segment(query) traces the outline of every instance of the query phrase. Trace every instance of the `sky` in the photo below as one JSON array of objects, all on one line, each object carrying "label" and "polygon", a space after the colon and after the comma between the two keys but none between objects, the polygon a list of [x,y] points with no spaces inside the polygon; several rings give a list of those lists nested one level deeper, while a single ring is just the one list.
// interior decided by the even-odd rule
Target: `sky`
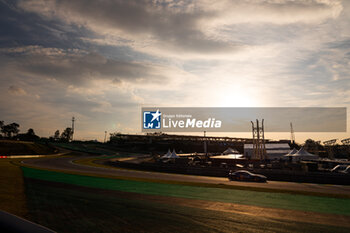
[{"label": "sky", "polygon": [[[20,124],[21,133],[32,127],[38,135],[47,137],[71,125],[71,117],[76,116],[75,138],[83,140],[103,140],[104,132],[140,133],[140,112],[142,106],[193,107],[350,107],[350,0],[239,0],[235,1],[183,0],[87,0],[10,1],[0,0],[0,119],[7,123],[16,122]],[[296,133],[296,140],[301,142],[308,138],[323,140],[335,138],[341,139],[350,137],[350,133]],[[274,139],[291,138],[288,133],[266,133],[265,137]],[[251,133],[223,133],[214,135],[224,136],[251,137]]]}]

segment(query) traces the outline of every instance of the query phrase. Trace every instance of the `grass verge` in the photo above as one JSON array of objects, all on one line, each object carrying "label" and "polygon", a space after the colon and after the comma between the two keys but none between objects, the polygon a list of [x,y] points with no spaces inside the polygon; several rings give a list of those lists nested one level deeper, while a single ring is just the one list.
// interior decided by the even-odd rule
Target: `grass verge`
[{"label": "grass verge", "polygon": [[30,178],[64,183],[88,187],[129,192],[167,196],[189,198],[203,200],[234,203],[284,209],[307,211],[323,213],[346,215],[350,217],[350,199],[301,195],[297,195],[285,193],[267,192],[259,192],[247,190],[228,189],[208,187],[191,186],[178,184],[157,183],[129,180],[124,180],[87,176],[35,169],[26,167],[22,167],[24,176]]}]

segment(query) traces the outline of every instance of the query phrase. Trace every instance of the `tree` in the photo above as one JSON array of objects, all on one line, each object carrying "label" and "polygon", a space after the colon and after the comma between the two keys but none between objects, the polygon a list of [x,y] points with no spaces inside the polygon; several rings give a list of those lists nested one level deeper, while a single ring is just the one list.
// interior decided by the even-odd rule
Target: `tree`
[{"label": "tree", "polygon": [[27,133],[23,134],[18,134],[16,138],[17,138],[22,141],[34,141],[39,140],[39,136],[35,135],[35,133],[33,129],[31,128],[29,129],[28,129]]},{"label": "tree", "polygon": [[26,134],[30,136],[34,136],[35,134],[34,130],[31,128],[29,129],[28,130]]},{"label": "tree", "polygon": [[67,141],[67,142],[71,141],[73,133],[72,128],[68,127],[62,132],[61,137],[61,138],[63,141]]},{"label": "tree", "polygon": [[[0,127],[2,133],[2,128],[4,125],[4,121],[0,121]],[[0,138],[2,138],[2,135],[0,133]]]},{"label": "tree", "polygon": [[55,141],[59,141],[60,137],[60,131],[58,130],[56,130],[54,134],[53,140],[54,139]]},{"label": "tree", "polygon": [[11,138],[13,134],[14,135],[18,134],[19,130],[18,127],[19,129],[19,124],[15,123],[10,123],[12,124],[4,125],[1,127],[1,131],[6,137]]},{"label": "tree", "polygon": [[307,139],[304,144],[304,149],[308,151],[309,152],[313,153],[318,154],[320,150],[324,149],[323,148],[320,144],[320,143],[315,141],[311,139]]}]

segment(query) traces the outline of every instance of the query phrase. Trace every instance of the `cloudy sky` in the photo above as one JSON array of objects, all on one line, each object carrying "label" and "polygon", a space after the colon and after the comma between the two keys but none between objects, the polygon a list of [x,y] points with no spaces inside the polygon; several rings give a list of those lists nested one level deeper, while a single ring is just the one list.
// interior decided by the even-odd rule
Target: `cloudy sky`
[{"label": "cloudy sky", "polygon": [[[140,106],[253,107],[309,107],[313,106],[338,107],[350,107],[350,1],[324,0],[244,0],[240,1],[178,0],[92,0],[0,1],[0,119],[7,123],[18,122],[24,132],[31,126],[40,136],[51,136],[56,129],[63,129],[68,126],[73,115],[77,118],[76,139],[103,139],[105,129],[109,132],[140,133]],[[317,140],[350,137],[348,133],[319,134],[300,134],[296,134],[298,142],[310,137]],[[289,134],[270,134],[269,138],[289,138]],[[232,134],[232,136],[250,136],[250,134]]]}]

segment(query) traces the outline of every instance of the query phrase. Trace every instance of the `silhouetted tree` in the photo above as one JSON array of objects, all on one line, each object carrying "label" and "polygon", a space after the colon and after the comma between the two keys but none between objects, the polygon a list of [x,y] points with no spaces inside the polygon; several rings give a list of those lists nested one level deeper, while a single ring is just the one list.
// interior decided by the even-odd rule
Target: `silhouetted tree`
[{"label": "silhouetted tree", "polygon": [[31,128],[29,129],[28,129],[27,133],[23,134],[18,134],[16,138],[22,141],[34,141],[39,140],[39,136],[35,135],[35,133],[33,129]]},{"label": "silhouetted tree", "polygon": [[[0,121],[0,129],[2,133],[2,128],[4,125],[4,121]],[[0,138],[2,138],[2,134],[0,134]]]},{"label": "silhouetted tree", "polygon": [[18,127],[19,129],[19,124],[15,123],[10,123],[12,124],[4,125],[1,127],[1,131],[6,137],[11,138],[13,134],[14,135],[18,134],[19,130]]},{"label": "silhouetted tree", "polygon": [[68,127],[62,132],[61,136],[61,140],[63,141],[67,141],[67,142],[71,141],[73,133],[72,128]]},{"label": "silhouetted tree", "polygon": [[31,136],[35,135],[35,133],[33,129],[31,128],[29,129],[28,130],[26,134]]},{"label": "silhouetted tree", "polygon": [[307,139],[305,142],[304,147],[304,149],[308,151],[309,152],[317,154],[319,153],[319,151],[323,149],[322,145],[319,144],[319,142],[317,142],[311,139]]},{"label": "silhouetted tree", "polygon": [[60,137],[60,131],[58,130],[56,130],[54,134],[53,140],[54,139],[55,141],[59,141]]}]

